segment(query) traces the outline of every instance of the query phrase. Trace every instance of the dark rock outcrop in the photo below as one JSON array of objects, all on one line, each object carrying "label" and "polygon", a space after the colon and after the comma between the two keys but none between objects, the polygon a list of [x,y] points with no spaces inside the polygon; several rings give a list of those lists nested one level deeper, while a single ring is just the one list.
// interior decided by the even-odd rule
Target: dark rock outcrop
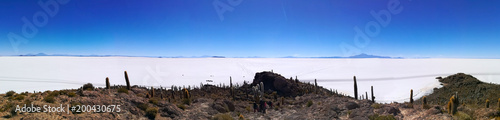
[{"label": "dark rock outcrop", "polygon": [[346,104],[344,105],[346,109],[350,110],[355,109],[360,107],[357,103],[353,102],[346,102],[348,103],[344,103]]},{"label": "dark rock outcrop", "polygon": [[294,81],[290,80],[287,79],[279,74],[270,72],[259,72],[261,73],[256,73],[256,74],[253,81],[251,85],[253,86],[258,84],[261,82],[263,82],[265,91],[266,90],[267,92],[268,90],[277,91],[278,94],[282,96],[297,96],[300,92],[299,88],[297,84],[294,84]]}]

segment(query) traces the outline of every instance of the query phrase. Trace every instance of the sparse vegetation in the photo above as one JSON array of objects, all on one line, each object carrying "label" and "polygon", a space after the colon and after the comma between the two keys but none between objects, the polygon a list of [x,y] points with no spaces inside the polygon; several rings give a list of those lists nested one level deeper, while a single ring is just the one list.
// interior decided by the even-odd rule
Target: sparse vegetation
[{"label": "sparse vegetation", "polygon": [[239,120],[245,120],[244,116],[241,114],[239,114]]},{"label": "sparse vegetation", "polygon": [[457,112],[454,116],[454,118],[457,118],[459,120],[472,120],[472,117],[469,115],[463,112]]},{"label": "sparse vegetation", "polygon": [[146,111],[149,107],[150,106],[146,103],[139,103],[137,106],[138,108],[144,111]]},{"label": "sparse vegetation", "polygon": [[76,95],[76,93],[74,92],[70,92],[66,95],[69,97],[75,97]]},{"label": "sparse vegetation", "polygon": [[380,109],[382,105],[377,103],[375,103],[370,106],[375,109]]},{"label": "sparse vegetation", "polygon": [[50,95],[46,97],[43,99],[43,100],[48,103],[54,103],[55,101],[55,100],[54,96],[50,96]]},{"label": "sparse vegetation", "polygon": [[118,93],[124,93],[128,94],[128,89],[124,88],[120,88],[116,91],[118,91]]},{"label": "sparse vegetation", "polygon": [[[117,86],[110,86],[111,90],[107,90],[103,88],[95,88],[91,91],[85,92],[85,97],[80,92],[81,90],[65,90],[47,91],[43,93],[30,93],[24,92],[17,94],[12,91],[10,97],[0,97],[0,101],[4,101],[0,109],[0,114],[5,118],[15,114],[9,114],[14,105],[29,104],[39,105],[40,101],[50,103],[71,104],[71,106],[93,103],[99,103],[94,100],[96,96],[102,98],[100,100],[124,103],[121,109],[127,111],[119,114],[136,114],[132,118],[146,117],[154,120],[156,116],[169,117],[172,119],[190,119],[211,117],[215,119],[254,119],[279,117],[275,119],[286,119],[286,116],[293,114],[313,119],[322,119],[327,118],[334,119],[338,119],[347,114],[348,119],[352,119],[361,118],[375,120],[388,120],[414,118],[425,119],[434,119],[438,118],[447,119],[494,119],[498,117],[496,111],[492,109],[484,109],[485,104],[488,108],[490,104],[497,105],[491,99],[497,99],[496,93],[486,93],[483,91],[489,91],[488,87],[476,87],[478,95],[475,108],[468,105],[472,103],[462,102],[460,104],[468,104],[460,107],[459,111],[452,109],[457,106],[458,97],[462,100],[467,101],[471,99],[467,96],[461,94],[468,93],[463,91],[457,96],[454,90],[441,97],[449,97],[448,101],[441,103],[430,100],[437,98],[432,94],[429,96],[425,96],[420,99],[410,103],[418,104],[417,108],[422,104],[423,109],[411,109],[412,114],[401,114],[408,113],[408,109],[404,109],[408,103],[393,103],[389,104],[373,103],[369,100],[355,100],[351,97],[342,96],[333,90],[327,90],[314,84],[309,84],[300,82],[296,83],[292,80],[286,79],[300,88],[298,96],[286,96],[280,91],[269,89],[263,90],[264,83],[267,87],[269,83],[258,81],[254,90],[252,84],[244,84],[242,87],[237,84],[232,87],[221,85],[217,87],[202,84],[199,88],[186,86],[193,89],[186,89],[176,86],[169,90],[161,88],[155,90],[155,94],[149,87],[139,86],[134,86],[133,92],[128,93],[129,90],[125,87]],[[273,109],[268,109],[273,115],[257,113],[253,113],[252,104],[256,95],[259,100],[272,101],[274,106]],[[222,104],[217,100],[224,100],[223,104],[228,101],[234,106],[230,109],[229,105],[224,105],[216,108],[215,105]],[[26,114],[18,114],[13,118],[30,119]],[[121,94],[109,94],[109,91],[113,91],[116,89],[120,93],[126,93],[129,95]],[[212,113],[200,112],[206,109],[211,109]],[[146,94],[157,95],[154,97],[146,98]],[[451,113],[456,112],[452,116],[445,114],[447,110]],[[362,99],[369,99],[366,91]],[[160,103],[160,99],[170,102],[166,104]],[[310,111],[314,114],[306,114],[300,111]],[[348,103],[353,103],[357,107],[349,107]],[[104,116],[104,118],[111,119],[116,116]],[[445,106],[446,102],[450,102],[449,107]],[[336,112],[336,114],[329,114],[329,112]],[[326,109],[322,106],[331,106]],[[77,116],[86,116],[87,112],[85,115],[74,115]],[[443,78],[443,80],[448,80],[448,78]],[[215,109],[218,113],[213,113]],[[274,86],[269,85],[271,89]],[[232,110],[233,112],[225,113]],[[78,91],[78,95],[74,92]],[[500,103],[498,107],[500,111]]]},{"label": "sparse vegetation", "polygon": [[156,116],[158,112],[158,108],[149,108],[144,112],[146,112],[146,116],[150,119],[155,119]]},{"label": "sparse vegetation", "polygon": [[149,103],[153,103],[151,104],[156,105],[158,104],[158,100],[155,98],[151,98],[150,100],[149,98]]},{"label": "sparse vegetation", "polygon": [[233,120],[233,118],[228,114],[222,114],[220,113],[215,115],[210,119],[213,120]]},{"label": "sparse vegetation", "polygon": [[371,116],[369,116],[369,119],[371,120],[396,120],[396,118],[392,115],[381,115],[375,114]]},{"label": "sparse vegetation", "polygon": [[185,99],[182,99],[182,103],[186,105],[191,105],[191,100],[187,98],[183,98]]},{"label": "sparse vegetation", "polygon": [[309,100],[306,105],[308,107],[312,106],[313,104],[314,103],[310,100]]},{"label": "sparse vegetation", "polygon": [[177,107],[183,110],[185,110],[187,108],[184,104],[180,104],[178,105],[177,106]]},{"label": "sparse vegetation", "polygon": [[14,99],[15,100],[24,100],[25,96],[20,94],[18,95],[16,95]]},{"label": "sparse vegetation", "polygon": [[6,94],[6,97],[10,97],[14,95],[16,92],[15,92],[11,90],[10,92],[9,90]]}]

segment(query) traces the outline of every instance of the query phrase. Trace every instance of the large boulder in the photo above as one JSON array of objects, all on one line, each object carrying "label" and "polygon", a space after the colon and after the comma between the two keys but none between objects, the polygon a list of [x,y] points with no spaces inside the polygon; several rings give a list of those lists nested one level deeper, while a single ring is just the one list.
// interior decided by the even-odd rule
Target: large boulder
[{"label": "large boulder", "polygon": [[261,73],[256,73],[256,74],[253,81],[251,85],[253,86],[258,84],[261,82],[263,82],[265,91],[266,90],[267,92],[268,90],[277,91],[278,94],[284,96],[297,96],[299,92],[299,90],[296,84],[291,80],[289,80],[279,74],[271,72],[259,72]]},{"label": "large boulder", "polygon": [[234,103],[228,100],[217,99],[217,101],[216,99],[212,105],[211,105],[213,109],[214,109],[221,113],[225,113],[227,112],[234,111],[235,109]]},{"label": "large boulder", "polygon": [[181,109],[180,109],[173,104],[171,103],[169,103],[165,101],[161,101],[158,105],[158,107],[160,107],[159,111],[160,115],[160,116],[164,117],[168,117],[173,119],[178,118],[183,114]]}]

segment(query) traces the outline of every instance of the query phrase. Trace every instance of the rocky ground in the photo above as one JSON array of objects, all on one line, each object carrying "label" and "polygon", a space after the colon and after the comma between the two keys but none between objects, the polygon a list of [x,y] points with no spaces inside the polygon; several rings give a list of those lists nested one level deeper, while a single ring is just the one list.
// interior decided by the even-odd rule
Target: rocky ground
[{"label": "rocky ground", "polygon": [[[406,119],[410,120],[423,119],[500,119],[500,113],[498,109],[498,85],[477,82],[472,76],[464,74],[456,74],[440,79],[444,86],[433,91],[435,92],[427,96],[428,105],[424,108],[421,100],[417,100],[413,103],[398,103],[384,104],[374,103],[369,100],[357,100],[351,97],[340,95],[332,91],[310,84],[303,83],[296,79],[287,79],[278,74],[269,72],[257,73],[253,82],[248,84],[229,86],[217,86],[205,85],[197,87],[191,87],[187,90],[176,87],[168,90],[164,88],[149,89],[144,87],[132,86],[128,91],[125,86],[112,86],[108,89],[102,88],[95,88],[89,85],[84,85],[81,89],[50,91],[31,93],[27,92],[21,93],[15,93],[11,92],[0,95],[0,116],[6,119],[134,119],[264,119],[329,119],[357,119],[361,120],[370,119]],[[56,106],[60,104],[68,105],[120,105],[121,112],[92,112],[78,113],[74,112],[64,113],[32,113],[12,112],[18,104],[22,107],[25,104],[39,106],[47,105]],[[266,113],[254,112],[252,107],[259,93],[253,87],[261,82],[265,85],[262,100],[274,102],[273,108],[267,109]],[[461,91],[458,95],[463,102],[458,108],[458,113],[454,115],[448,114],[446,103],[456,91]],[[489,108],[485,108],[485,102],[478,102],[488,98],[491,102]]]}]

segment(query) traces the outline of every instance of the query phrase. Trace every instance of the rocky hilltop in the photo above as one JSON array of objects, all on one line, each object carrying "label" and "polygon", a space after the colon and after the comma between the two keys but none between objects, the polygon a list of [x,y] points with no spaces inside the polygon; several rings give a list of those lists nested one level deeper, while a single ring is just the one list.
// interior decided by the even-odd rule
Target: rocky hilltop
[{"label": "rocky hilltop", "polygon": [[[39,92],[34,93],[28,92],[19,93],[11,92],[0,95],[0,116],[6,119],[138,119],[238,119],[328,119],[357,119],[361,120],[372,119],[380,119],[384,120],[399,119],[500,119],[498,101],[500,90],[499,85],[484,83],[467,74],[461,73],[438,79],[444,86],[435,89],[433,93],[425,97],[426,100],[419,99],[414,102],[382,104],[374,103],[368,99],[357,99],[339,94],[332,90],[325,89],[320,86],[301,82],[296,78],[287,79],[279,74],[271,72],[261,72],[256,74],[252,83],[246,82],[242,85],[229,84],[229,86],[211,85],[189,86],[185,88],[174,86],[167,88],[153,88],[138,86],[109,86],[109,80],[106,80],[107,84],[106,88],[98,88],[88,83],[77,89]],[[17,105],[22,106],[26,104],[41,107],[45,105],[57,106],[61,104],[73,106],[82,105],[120,105],[121,112],[100,112],[96,111],[86,112],[53,113],[23,112],[15,112]],[[450,113],[449,102],[452,95],[456,95],[459,102],[456,113]],[[265,112],[254,110],[254,105],[258,106],[265,101],[268,106]],[[490,102],[486,103],[487,98]],[[489,104],[488,109],[485,105]]]}]

